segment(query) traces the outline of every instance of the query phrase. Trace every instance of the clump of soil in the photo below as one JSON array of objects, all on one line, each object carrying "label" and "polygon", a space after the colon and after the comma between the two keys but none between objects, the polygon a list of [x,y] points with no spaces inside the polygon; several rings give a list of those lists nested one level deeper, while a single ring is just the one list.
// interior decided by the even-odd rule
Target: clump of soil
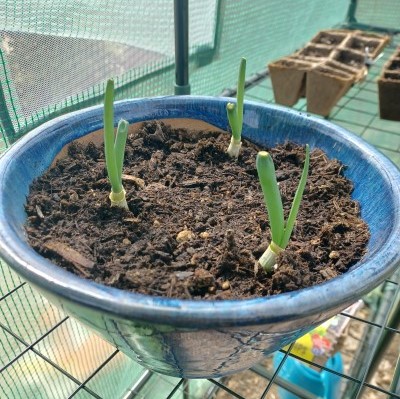
[{"label": "clump of soil", "polygon": [[[343,166],[336,160],[329,160],[321,150],[312,150],[309,175],[297,222],[288,249],[278,258],[278,269],[268,275],[257,267],[257,259],[267,247],[270,237],[268,221],[255,166],[256,155],[259,147],[244,141],[239,161],[232,160],[226,153],[230,138],[226,133],[205,131],[195,132],[172,128],[160,122],[149,122],[128,138],[124,170],[124,185],[127,192],[129,211],[110,207],[108,196],[110,188],[107,178],[103,150],[90,143],[86,148],[76,143],[69,146],[69,157],[60,161],[32,185],[26,207],[27,215],[26,230],[30,244],[36,251],[67,270],[100,283],[145,294],[182,298],[211,299],[244,298],[276,294],[318,284],[343,273],[363,256],[369,236],[367,225],[359,218],[359,204],[351,199],[352,185],[342,174]],[[289,211],[299,180],[304,160],[305,149],[291,142],[271,149],[286,215]]]}]

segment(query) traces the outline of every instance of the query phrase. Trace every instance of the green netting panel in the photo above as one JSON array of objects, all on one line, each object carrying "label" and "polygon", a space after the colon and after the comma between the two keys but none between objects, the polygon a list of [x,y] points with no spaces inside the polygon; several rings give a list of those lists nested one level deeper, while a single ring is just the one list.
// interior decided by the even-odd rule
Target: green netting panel
[{"label": "green netting panel", "polygon": [[378,27],[390,29],[400,30],[400,1],[396,0],[358,0],[356,3],[355,15],[354,16],[357,22],[375,27]]},{"label": "green netting panel", "polygon": [[[3,0],[0,4],[0,109],[1,131],[11,140],[36,125],[60,113],[101,102],[106,77],[115,76],[119,98],[174,94],[174,33],[173,0],[160,0],[149,2],[145,0]],[[190,0],[190,81],[193,93],[215,95],[235,83],[238,61],[241,56],[248,57],[248,75],[264,69],[267,61],[289,52],[301,45],[320,29],[334,26],[344,21],[350,0],[329,1],[309,0],[280,0],[266,1]],[[6,145],[5,140],[0,138],[0,149]]]},{"label": "green netting panel", "polygon": [[198,53],[194,58],[191,68],[190,82],[193,94],[203,94],[218,95],[225,88],[235,84],[240,57],[245,56],[247,60],[247,76],[262,71],[266,66],[267,62],[293,51],[309,40],[321,29],[330,28],[344,22],[349,3],[347,0],[332,1],[288,0],[261,0],[244,2],[222,1],[220,20],[218,28],[215,46],[215,52],[208,65],[202,67],[198,67],[199,61],[205,62]]},{"label": "green netting panel", "polygon": [[[156,8],[147,7],[146,1],[125,2],[121,1],[67,1],[61,0],[47,1],[27,0],[21,1],[7,0],[0,4],[1,47],[2,57],[0,67],[0,77],[2,85],[3,97],[8,115],[1,115],[3,129],[9,137],[24,131],[51,115],[98,102],[103,92],[103,82],[107,77],[116,76],[118,86],[126,85],[163,68],[173,62],[173,9],[168,1],[158,1]],[[165,92],[164,88],[156,88],[161,92]]]}]

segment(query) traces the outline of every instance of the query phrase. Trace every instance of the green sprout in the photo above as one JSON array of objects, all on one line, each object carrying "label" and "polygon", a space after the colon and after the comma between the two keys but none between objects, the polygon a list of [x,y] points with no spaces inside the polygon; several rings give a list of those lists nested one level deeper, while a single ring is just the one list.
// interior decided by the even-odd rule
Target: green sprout
[{"label": "green sprout", "polygon": [[257,156],[256,165],[259,178],[269,219],[272,239],[270,244],[259,260],[260,265],[268,272],[272,270],[276,263],[276,258],[287,246],[293,230],[295,221],[298,213],[308,174],[310,154],[309,146],[307,143],[304,165],[300,180],[286,223],[285,222],[282,201],[276,177],[274,163],[269,153],[265,151],[260,151]]},{"label": "green sprout", "polygon": [[239,153],[241,146],[241,136],[243,121],[243,105],[245,82],[246,60],[245,58],[241,58],[239,70],[237,93],[237,100],[236,105],[233,103],[228,103],[226,107],[227,111],[227,115],[232,134],[231,140],[227,152],[230,156],[234,158],[238,158]]},{"label": "green sprout", "polygon": [[128,209],[126,198],[126,193],[122,184],[122,170],[129,123],[125,120],[121,119],[118,124],[116,136],[114,138],[114,106],[113,102],[114,96],[114,81],[110,78],[107,82],[104,103],[104,141],[106,165],[107,171],[111,186],[111,192],[109,196],[112,206]]}]

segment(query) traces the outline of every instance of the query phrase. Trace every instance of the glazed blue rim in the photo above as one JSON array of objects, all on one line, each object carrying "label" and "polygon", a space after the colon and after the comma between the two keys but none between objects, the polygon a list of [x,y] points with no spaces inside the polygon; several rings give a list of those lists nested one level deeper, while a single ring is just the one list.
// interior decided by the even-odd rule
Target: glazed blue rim
[{"label": "glazed blue rim", "polygon": [[[311,126],[324,126],[329,130],[335,129],[335,139],[363,150],[365,154],[379,164],[384,172],[383,177],[389,182],[394,198],[398,200],[391,234],[383,246],[382,253],[367,257],[345,274],[322,284],[290,293],[252,299],[216,301],[175,299],[144,295],[125,291],[101,285],[78,277],[53,264],[33,251],[7,220],[3,197],[4,193],[0,190],[0,254],[9,265],[29,282],[51,295],[103,312],[107,312],[118,318],[144,321],[190,328],[209,328],[265,324],[298,319],[308,317],[319,321],[319,315],[331,309],[347,306],[376,286],[395,271],[400,259],[400,174],[397,168],[384,156],[363,140],[345,130],[329,122],[278,106],[246,102],[246,111],[251,113],[253,108],[267,108],[282,114],[289,118],[307,117]],[[115,117],[123,117],[127,109],[135,108],[135,104],[145,101],[153,112],[150,117],[137,114],[137,121],[168,118],[187,118],[202,119],[197,115],[192,118],[190,108],[199,102],[217,108],[233,99],[195,96],[168,96],[149,99],[128,100],[117,102],[120,108]],[[92,122],[90,131],[95,131],[102,127],[98,120],[103,106],[95,106],[59,117],[35,129],[21,139],[9,150],[4,153],[0,160],[0,187],[4,186],[5,175],[16,153],[28,151],[38,140],[37,136],[42,133],[49,135],[64,128],[71,118],[79,119],[83,114]],[[181,108],[185,108],[186,114],[181,115]],[[213,120],[207,119],[209,123],[213,124]],[[60,149],[65,144],[60,142]]]}]

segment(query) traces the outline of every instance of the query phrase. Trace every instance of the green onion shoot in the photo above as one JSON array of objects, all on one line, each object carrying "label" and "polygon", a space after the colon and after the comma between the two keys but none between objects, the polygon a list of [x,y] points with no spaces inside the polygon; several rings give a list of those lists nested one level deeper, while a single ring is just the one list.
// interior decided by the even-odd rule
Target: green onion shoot
[{"label": "green onion shoot", "polygon": [[228,103],[226,107],[227,111],[227,115],[230,127],[231,127],[232,135],[229,147],[228,146],[227,153],[233,158],[238,158],[241,146],[241,138],[243,119],[243,105],[245,82],[246,60],[245,58],[241,58],[239,70],[237,93],[237,100],[236,104],[232,103]]},{"label": "green onion shoot", "polygon": [[116,135],[114,136],[114,106],[113,102],[114,96],[114,81],[110,78],[107,82],[104,103],[104,141],[106,165],[108,175],[111,186],[111,192],[109,196],[112,206],[128,209],[126,198],[126,193],[122,184],[122,173],[125,149],[128,132],[129,123],[122,119],[119,121]]},{"label": "green onion shoot", "polygon": [[258,261],[265,271],[270,272],[276,264],[276,258],[287,246],[294,227],[307,179],[309,167],[310,154],[309,145],[307,144],[304,164],[299,184],[286,222],[285,223],[282,201],[276,177],[274,163],[269,153],[265,151],[260,151],[257,156],[256,165],[259,178],[270,223],[271,235],[271,242]]}]

